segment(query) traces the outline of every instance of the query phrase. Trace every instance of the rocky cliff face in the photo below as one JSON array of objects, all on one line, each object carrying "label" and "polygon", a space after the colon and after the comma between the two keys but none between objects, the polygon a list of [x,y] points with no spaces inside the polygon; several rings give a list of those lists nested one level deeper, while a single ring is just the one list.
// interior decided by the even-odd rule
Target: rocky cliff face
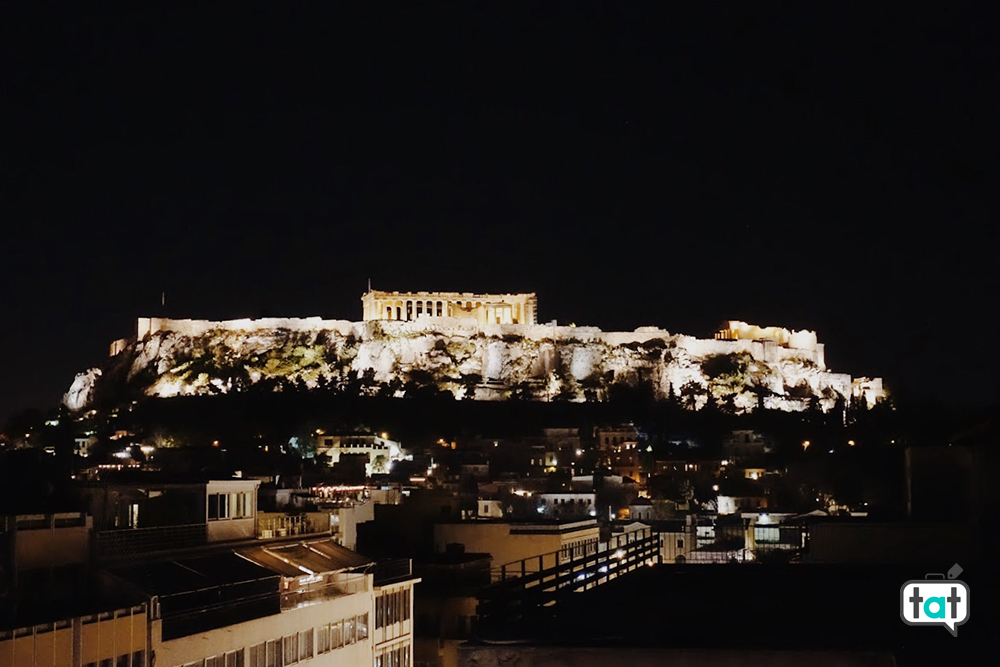
[{"label": "rocky cliff face", "polygon": [[103,367],[79,374],[64,399],[68,408],[83,409],[101,395],[172,397],[250,391],[282,391],[290,387],[404,397],[420,391],[449,392],[455,399],[605,401],[624,386],[648,392],[658,399],[676,401],[698,410],[711,400],[738,414],[760,408],[796,411],[815,405],[826,411],[852,397],[852,379],[825,369],[821,345],[795,348],[758,341],[703,340],[651,328],[613,334],[595,328],[509,325],[480,327],[456,320],[420,320],[413,322],[355,322],[312,320],[295,320],[212,322],[141,320],[138,339],[115,348],[117,352]]}]

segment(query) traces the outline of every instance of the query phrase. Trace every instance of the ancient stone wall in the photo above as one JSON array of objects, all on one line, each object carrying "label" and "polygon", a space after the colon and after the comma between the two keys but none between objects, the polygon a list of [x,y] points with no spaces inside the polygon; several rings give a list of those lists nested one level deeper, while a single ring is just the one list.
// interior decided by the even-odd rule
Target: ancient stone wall
[{"label": "ancient stone wall", "polygon": [[[200,320],[138,319],[135,339],[126,346],[115,344],[114,368],[128,365],[127,380],[147,395],[163,397],[244,391],[255,385],[278,387],[290,383],[311,388],[345,386],[367,377],[365,391],[405,394],[407,388],[422,383],[460,398],[604,401],[614,385],[647,385],[658,397],[680,400],[697,409],[712,400],[725,402],[740,413],[761,407],[794,411],[814,404],[826,409],[853,398],[871,405],[885,394],[879,379],[853,382],[850,376],[826,370],[822,345],[785,346],[772,339],[701,339],[647,326],[631,332],[604,332],[595,327],[501,324],[480,325],[477,321],[462,317],[420,318],[410,321],[381,320],[354,322],[316,318],[243,319],[220,322]],[[76,410],[84,407],[97,387],[120,376],[96,371],[79,375],[65,401]]]}]

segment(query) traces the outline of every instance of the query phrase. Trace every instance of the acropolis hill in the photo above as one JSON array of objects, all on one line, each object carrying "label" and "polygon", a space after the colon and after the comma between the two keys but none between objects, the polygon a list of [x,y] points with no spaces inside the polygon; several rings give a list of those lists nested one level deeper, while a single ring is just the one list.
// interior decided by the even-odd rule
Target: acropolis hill
[{"label": "acropolis hill", "polygon": [[312,318],[273,318],[220,321],[139,318],[134,337],[113,342],[107,363],[77,376],[64,400],[69,409],[86,408],[101,392],[133,396],[172,397],[255,391],[281,391],[289,387],[401,397],[424,390],[450,393],[455,399],[565,401],[605,401],[617,386],[644,387],[660,400],[674,400],[696,411],[711,401],[737,414],[760,409],[800,411],[815,407],[826,411],[854,400],[870,407],[884,395],[881,381],[828,371],[816,333],[729,321],[709,340],[645,326],[630,332],[605,332],[595,327],[538,324],[536,294],[481,294],[450,292],[390,292],[370,290],[362,296],[363,318],[361,322]]}]

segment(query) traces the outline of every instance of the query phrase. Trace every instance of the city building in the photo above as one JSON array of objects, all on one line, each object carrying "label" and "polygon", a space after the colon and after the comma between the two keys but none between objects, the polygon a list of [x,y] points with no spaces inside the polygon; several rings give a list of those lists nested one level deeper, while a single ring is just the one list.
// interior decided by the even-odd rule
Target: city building
[{"label": "city building", "polygon": [[592,492],[546,492],[534,494],[534,498],[537,504],[537,513],[548,519],[557,519],[586,518],[596,516],[596,494]]},{"label": "city building", "polygon": [[93,521],[96,556],[112,559],[172,550],[183,547],[195,547],[235,540],[256,538],[257,534],[257,497],[260,481],[251,479],[233,479],[184,482],[174,480],[169,476],[143,472],[129,480],[127,474],[118,480],[84,484],[79,491]]},{"label": "city building", "polygon": [[[289,665],[407,667],[413,664],[413,587],[420,579],[414,576],[409,558],[377,562],[337,545],[329,535],[300,539],[238,541],[190,548],[180,546],[151,558],[148,553],[134,553],[100,567],[92,576],[85,564],[41,562],[35,548],[16,550],[22,560],[13,615],[0,617],[0,666],[11,667],[285,667]],[[68,521],[69,516],[52,515],[36,528],[28,517],[21,520],[24,532],[55,532],[57,520]],[[17,527],[17,518],[3,521],[3,539]],[[78,517],[64,529],[77,529]]]},{"label": "city building", "polygon": [[567,553],[573,550],[595,550],[600,534],[596,519],[572,521],[548,521],[529,523],[519,523],[489,520],[446,522],[434,524],[434,543],[436,553],[445,553],[453,543],[463,545],[464,551],[470,553],[487,553],[492,556],[494,568],[513,562],[546,554]]},{"label": "city building", "polygon": [[365,465],[366,475],[386,473],[391,469],[391,463],[402,456],[401,443],[388,439],[387,434],[365,433],[351,433],[347,434],[320,434],[316,436],[316,457],[326,457],[331,465],[336,465],[344,455],[361,455],[367,458]]}]

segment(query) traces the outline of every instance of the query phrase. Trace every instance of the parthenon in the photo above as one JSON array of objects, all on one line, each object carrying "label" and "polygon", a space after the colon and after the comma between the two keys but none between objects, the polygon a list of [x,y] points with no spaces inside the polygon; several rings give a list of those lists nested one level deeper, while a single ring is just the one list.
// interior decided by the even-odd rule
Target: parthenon
[{"label": "parthenon", "polygon": [[412,321],[422,317],[450,317],[476,320],[480,324],[535,324],[537,320],[537,303],[535,293],[501,294],[482,294],[463,292],[395,292],[370,290],[362,296],[363,320],[393,320]]}]

